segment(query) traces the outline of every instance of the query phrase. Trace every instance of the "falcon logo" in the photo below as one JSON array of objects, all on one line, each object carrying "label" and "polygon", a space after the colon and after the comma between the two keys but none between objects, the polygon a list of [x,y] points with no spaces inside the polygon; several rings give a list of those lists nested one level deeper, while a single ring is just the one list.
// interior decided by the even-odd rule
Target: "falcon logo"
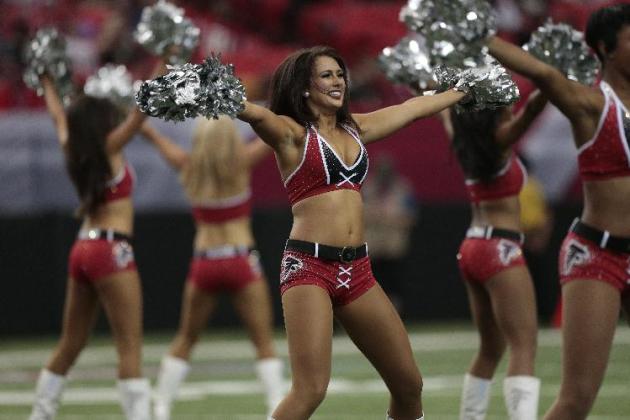
[{"label": "falcon logo", "polygon": [[117,268],[126,268],[130,263],[134,261],[134,257],[133,250],[130,244],[126,242],[117,242],[113,248],[113,254],[116,264]]},{"label": "falcon logo", "polygon": [[498,244],[497,249],[498,247],[499,257],[503,265],[506,266],[510,264],[514,260],[520,256],[522,252],[519,246],[513,242],[505,239],[501,239]]},{"label": "falcon logo", "polygon": [[565,256],[564,260],[563,269],[563,275],[569,275],[571,272],[574,266],[579,266],[590,260],[591,256],[589,251],[587,247],[577,241],[572,239],[569,243]]},{"label": "falcon logo", "polygon": [[517,411],[521,402],[526,401],[530,399],[531,392],[526,390],[520,389],[515,388],[514,390],[513,388],[507,397],[506,405],[507,403],[513,412]]},{"label": "falcon logo", "polygon": [[283,258],[282,262],[281,277],[281,283],[286,282],[291,275],[299,270],[303,268],[303,261],[291,255],[288,255]]}]

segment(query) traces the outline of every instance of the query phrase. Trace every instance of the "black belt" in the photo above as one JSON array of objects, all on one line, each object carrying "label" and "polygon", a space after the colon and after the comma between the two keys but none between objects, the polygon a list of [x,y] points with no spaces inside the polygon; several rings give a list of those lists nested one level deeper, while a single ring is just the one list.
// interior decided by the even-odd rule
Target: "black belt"
[{"label": "black belt", "polygon": [[78,235],[78,238],[82,240],[106,240],[110,242],[117,241],[121,241],[132,242],[132,237],[128,235],[121,233],[115,231],[111,229],[88,229],[86,230],[81,230]]},{"label": "black belt", "polygon": [[506,229],[498,228],[491,226],[472,226],[467,230],[466,237],[469,238],[479,238],[483,239],[500,238],[508,239],[520,243],[522,246],[525,238],[523,232],[514,231]]},{"label": "black belt", "polygon": [[337,247],[293,239],[287,240],[285,249],[289,251],[295,251],[305,253],[319,258],[347,263],[357,259],[363,258],[368,255],[368,248],[366,243],[358,247],[347,246],[345,247]]},{"label": "black belt", "polygon": [[603,231],[585,224],[576,218],[571,226],[570,231],[588,240],[597,244],[601,248],[623,253],[630,253],[630,238],[610,235],[609,231]]}]

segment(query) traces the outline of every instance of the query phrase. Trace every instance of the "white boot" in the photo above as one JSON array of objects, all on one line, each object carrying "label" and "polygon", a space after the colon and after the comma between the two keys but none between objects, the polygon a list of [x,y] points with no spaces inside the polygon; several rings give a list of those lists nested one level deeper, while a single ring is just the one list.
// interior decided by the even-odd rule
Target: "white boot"
[{"label": "white boot", "polygon": [[284,390],[283,367],[283,362],[278,358],[267,358],[256,361],[255,368],[258,378],[263,385],[266,397],[267,412],[270,416],[283,399],[285,394]]},{"label": "white boot", "polygon": [[149,380],[145,378],[131,378],[118,380],[118,388],[120,395],[120,402],[127,420],[150,420],[150,398],[151,390]]},{"label": "white boot", "polygon": [[540,379],[532,376],[522,376],[510,376],[505,378],[503,386],[504,397],[509,419],[512,420],[537,420],[539,395],[540,391]]},{"label": "white boot", "polygon": [[161,365],[153,398],[154,400],[154,420],[169,420],[171,411],[172,402],[177,396],[179,388],[190,370],[190,365],[186,360],[168,355],[165,355],[161,361]]},{"label": "white boot", "polygon": [[51,420],[55,418],[59,403],[65,384],[66,380],[65,376],[56,374],[46,369],[42,369],[37,381],[35,395],[35,399],[29,420]]},{"label": "white boot", "polygon": [[466,373],[464,377],[462,395],[460,405],[460,420],[484,420],[487,412],[491,390],[492,380],[482,378]]}]

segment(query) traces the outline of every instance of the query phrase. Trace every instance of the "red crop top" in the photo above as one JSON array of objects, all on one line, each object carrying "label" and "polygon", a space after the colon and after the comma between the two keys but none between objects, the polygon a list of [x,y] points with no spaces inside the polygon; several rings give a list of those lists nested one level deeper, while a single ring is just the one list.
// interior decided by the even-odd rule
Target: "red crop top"
[{"label": "red crop top", "polygon": [[580,174],[583,180],[602,180],[617,177],[630,176],[630,113],[607,82],[601,82],[600,87],[605,97],[605,105],[594,137],[578,149],[578,162]]},{"label": "red crop top", "polygon": [[307,132],[302,159],[297,168],[287,178],[284,183],[292,206],[303,199],[331,191],[346,189],[359,191],[367,175],[369,164],[368,154],[356,131],[349,126],[341,125],[360,146],[360,151],[355,161],[351,166],[347,166],[325,139],[319,134],[314,126],[308,125]]},{"label": "red crop top", "polygon": [[251,191],[248,190],[243,193],[230,197],[219,199],[200,201],[193,203],[192,213],[195,220],[200,223],[220,223],[243,217],[248,217],[251,212]]},{"label": "red crop top", "polygon": [[527,172],[524,166],[517,156],[513,154],[505,165],[493,178],[490,182],[483,183],[479,181],[470,179],[466,179],[466,186],[470,199],[474,203],[489,200],[495,200],[512,196],[518,195],[526,182],[527,176]]},{"label": "red crop top", "polygon": [[105,198],[105,202],[109,202],[121,199],[129,198],[131,196],[135,182],[135,174],[132,167],[127,163],[125,163],[124,167],[119,171],[117,175],[106,183]]}]

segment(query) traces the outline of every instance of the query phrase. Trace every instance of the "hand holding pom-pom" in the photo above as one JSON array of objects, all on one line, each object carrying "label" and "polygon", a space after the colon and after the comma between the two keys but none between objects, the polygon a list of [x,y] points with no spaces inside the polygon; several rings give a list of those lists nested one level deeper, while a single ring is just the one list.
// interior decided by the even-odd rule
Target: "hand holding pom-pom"
[{"label": "hand holding pom-pom", "polygon": [[400,10],[400,18],[410,29],[421,34],[425,38],[432,66],[439,65],[446,65],[450,67],[473,67],[483,64],[483,56],[487,49],[485,45],[485,39],[496,32],[494,15],[488,2],[484,0],[409,0],[407,5]]},{"label": "hand holding pom-pom", "polygon": [[555,24],[550,19],[532,34],[530,40],[522,48],[542,61],[560,70],[570,79],[590,86],[595,82],[599,69],[599,63],[586,44],[582,33],[565,24]]},{"label": "hand holding pom-pom", "polygon": [[398,83],[419,89],[425,89],[431,84],[433,74],[423,37],[416,34],[407,36],[400,40],[396,46],[384,48],[378,59],[378,64],[384,72],[387,78],[395,83]]},{"label": "hand holding pom-pom", "polygon": [[244,109],[245,91],[241,82],[233,73],[233,66],[229,64],[225,65],[220,62],[219,57],[212,56],[200,64],[185,64],[181,66],[170,67],[170,72],[163,76],[143,82],[136,96],[136,101],[141,111],[149,115],[167,120],[181,121],[201,115],[207,118],[217,118],[221,115],[227,115],[234,119]]},{"label": "hand holding pom-pom", "polygon": [[456,106],[457,111],[475,111],[485,109],[493,109],[515,103],[519,98],[519,90],[504,67],[499,64],[490,57],[486,56],[486,65],[464,70],[455,69],[442,66],[438,66],[435,71],[435,75],[441,90],[455,89],[468,94]]},{"label": "hand holding pom-pom", "polygon": [[96,73],[88,78],[84,86],[84,90],[85,94],[97,97],[106,98],[110,99],[113,103],[122,108],[128,108],[134,104],[134,83],[132,77],[124,65],[115,65],[109,64],[98,69]]},{"label": "hand holding pom-pom", "polygon": [[71,68],[71,64],[66,52],[66,45],[65,40],[55,28],[44,28],[37,31],[36,35],[26,46],[24,54],[25,55],[26,67],[23,78],[27,86],[35,90],[40,97],[44,92],[40,77],[46,75],[51,79],[59,95],[65,104],[69,103],[71,97],[74,92],[74,86],[72,82]]},{"label": "hand holding pom-pom", "polygon": [[136,41],[155,55],[162,56],[177,50],[177,54],[171,54],[169,58],[172,64],[181,64],[190,58],[199,41],[200,31],[189,19],[185,18],[183,10],[163,0],[159,0],[155,5],[144,7],[141,18],[134,34]]}]

